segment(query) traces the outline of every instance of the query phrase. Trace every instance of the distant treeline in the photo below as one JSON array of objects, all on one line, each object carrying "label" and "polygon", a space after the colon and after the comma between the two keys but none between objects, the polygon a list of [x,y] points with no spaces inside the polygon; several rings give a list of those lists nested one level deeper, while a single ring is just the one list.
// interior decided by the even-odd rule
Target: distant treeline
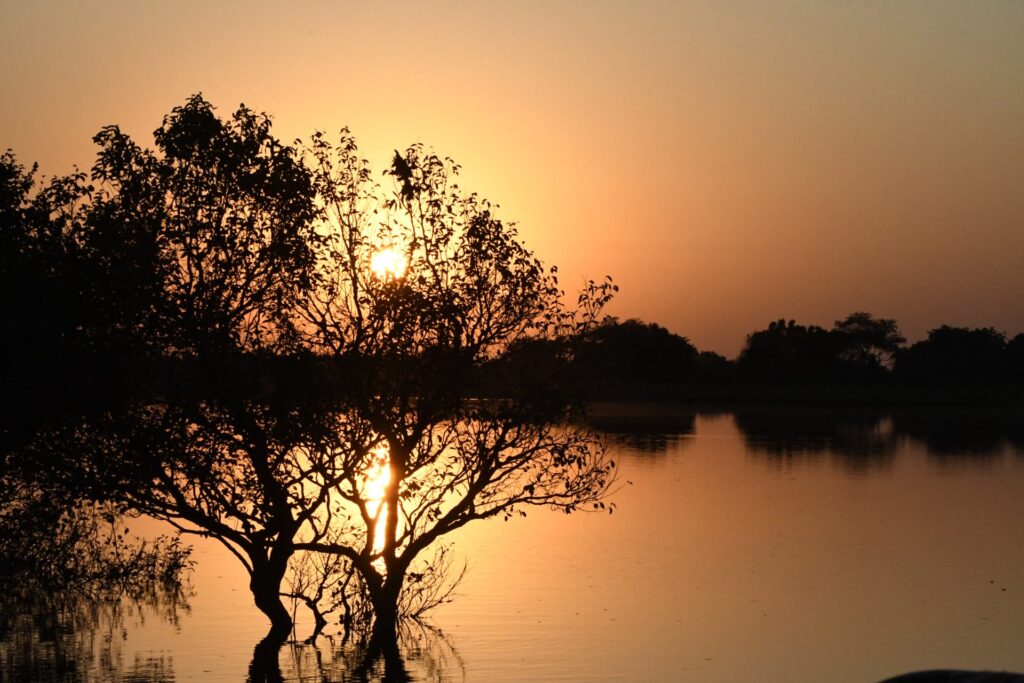
[{"label": "distant treeline", "polygon": [[[572,355],[574,374],[594,398],[636,398],[738,400],[830,400],[920,402],[1020,402],[1024,381],[1024,333],[1011,338],[993,328],[963,328],[944,325],[930,331],[926,339],[908,345],[894,320],[876,318],[865,312],[855,312],[829,329],[782,319],[749,334],[740,355],[733,361],[713,352],[699,350],[687,339],[651,322],[607,320],[582,342]],[[530,351],[534,364],[544,351],[536,348]]]}]

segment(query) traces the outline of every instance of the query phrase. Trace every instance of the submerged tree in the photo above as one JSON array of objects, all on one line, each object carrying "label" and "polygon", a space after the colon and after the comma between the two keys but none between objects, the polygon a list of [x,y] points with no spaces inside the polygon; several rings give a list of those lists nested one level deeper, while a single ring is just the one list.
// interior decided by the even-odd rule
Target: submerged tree
[{"label": "submerged tree", "polygon": [[300,311],[314,351],[332,354],[345,370],[346,429],[366,439],[355,472],[337,487],[330,511],[332,536],[325,531],[296,544],[297,549],[343,555],[358,573],[373,609],[373,642],[383,647],[394,639],[403,592],[425,578],[414,562],[446,535],[475,520],[524,514],[525,506],[545,506],[569,512],[585,507],[602,509],[613,477],[612,464],[594,435],[567,425],[567,397],[551,394],[544,398],[506,385],[501,399],[483,400],[477,396],[480,376],[489,361],[527,339],[577,336],[591,328],[614,287],[609,282],[588,284],[573,310],[564,309],[554,269],[548,271],[520,242],[515,229],[494,216],[492,205],[473,194],[464,194],[455,182],[459,167],[416,146],[395,155],[389,174],[394,182],[393,194],[384,196],[345,130],[336,146],[317,134],[307,149],[324,213],[320,285]]},{"label": "submerged tree", "polygon": [[249,570],[255,603],[271,619],[275,638],[286,637],[291,623],[278,595],[306,503],[315,508],[325,500],[333,468],[345,466],[335,447],[330,415],[316,402],[263,394],[267,368],[296,351],[296,335],[290,327],[292,307],[303,287],[310,286],[317,237],[312,230],[316,210],[310,175],[293,151],[271,135],[269,118],[242,107],[225,121],[198,95],[170,113],[155,133],[156,151],[139,146],[114,125],[95,136],[100,149],[71,242],[79,255],[81,300],[75,312],[80,347],[92,354],[120,357],[107,381],[131,386],[117,401],[92,405],[84,419],[72,417],[41,434],[27,451],[37,457],[28,475],[91,500],[107,500],[176,524],[185,531],[213,536],[230,548]]},{"label": "submerged tree", "polygon": [[[198,95],[170,113],[155,134],[156,150],[144,149],[114,126],[101,130],[92,187],[82,186],[83,214],[72,241],[81,259],[82,320],[76,326],[89,348],[125,358],[118,372],[132,375],[131,392],[92,410],[86,420],[55,425],[48,443],[36,441],[35,475],[91,500],[107,500],[222,542],[248,570],[255,603],[273,623],[267,644],[284,641],[292,625],[282,592],[315,606],[334,598],[357,601],[345,611],[373,621],[372,653],[393,646],[398,620],[446,599],[451,555],[439,541],[472,520],[523,514],[526,506],[603,509],[614,467],[593,435],[567,425],[567,396],[524,380],[485,400],[479,390],[489,362],[525,340],[559,338],[561,353],[572,353],[570,340],[592,327],[613,288],[609,282],[589,284],[573,308],[565,308],[557,281],[520,242],[514,228],[494,217],[490,203],[458,190],[455,164],[415,147],[393,158],[391,195],[374,184],[347,131],[335,147],[318,134],[301,153],[273,138],[268,118],[242,107],[225,121]],[[308,578],[282,585],[290,567]]]}]

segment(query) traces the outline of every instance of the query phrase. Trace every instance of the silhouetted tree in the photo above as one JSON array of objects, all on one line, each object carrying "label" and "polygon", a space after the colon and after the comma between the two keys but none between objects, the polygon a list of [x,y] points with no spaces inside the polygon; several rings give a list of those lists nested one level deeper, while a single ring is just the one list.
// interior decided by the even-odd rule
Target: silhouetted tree
[{"label": "silhouetted tree", "polygon": [[520,242],[515,230],[496,217],[489,202],[461,192],[455,182],[459,167],[416,146],[397,156],[390,170],[396,189],[385,195],[373,182],[351,136],[344,130],[336,146],[317,134],[307,148],[321,202],[327,209],[320,287],[302,310],[313,350],[333,354],[346,370],[345,431],[354,435],[357,469],[337,487],[332,528],[322,525],[295,547],[308,551],[335,553],[347,558],[360,576],[374,615],[371,652],[388,649],[394,640],[404,592],[423,578],[414,561],[446,535],[475,520],[519,514],[526,506],[545,506],[569,512],[584,507],[602,507],[612,476],[612,464],[592,434],[566,425],[566,404],[555,399],[534,405],[513,389],[502,400],[484,401],[474,395],[476,373],[510,347],[530,339],[566,339],[589,331],[613,287],[593,282],[580,296],[576,310],[564,309],[556,278]]},{"label": "silhouetted tree", "polygon": [[511,389],[525,387],[524,376],[533,379],[535,393],[531,400],[542,401],[544,396],[569,390],[589,399],[600,397],[634,398],[671,396],[684,387],[732,384],[736,378],[735,364],[719,354],[712,352],[700,352],[684,337],[672,333],[658,325],[633,319],[621,322],[613,318],[606,318],[588,334],[572,339],[532,339],[514,344],[483,375],[486,387],[493,395],[504,395]]},{"label": "silhouetted tree", "polygon": [[81,207],[89,191],[82,174],[51,179],[43,184],[37,181],[35,168],[25,169],[10,151],[0,156],[0,291],[4,291],[4,332],[0,337],[0,359],[4,378],[0,385],[0,397],[7,413],[0,424],[0,453],[63,409],[79,402],[85,396],[90,403],[101,399],[102,388],[91,382],[90,392],[74,392],[86,373],[81,331],[87,306],[83,291],[82,257],[76,239],[84,216]]},{"label": "silhouetted tree", "polygon": [[736,363],[717,353],[709,351],[703,351],[698,354],[696,362],[695,379],[702,384],[709,385],[728,386],[736,381],[738,373]]},{"label": "silhouetted tree", "polygon": [[675,385],[694,380],[697,366],[698,351],[686,338],[674,334],[654,323],[644,323],[635,319],[620,322],[614,319],[608,319],[596,327],[582,339],[576,352],[575,365],[578,373],[603,386],[605,393],[633,393],[658,386]]},{"label": "silhouetted tree", "polygon": [[895,322],[890,319],[878,319],[865,312],[856,312],[837,322],[830,331],[816,326],[804,326],[782,320],[770,324],[768,328],[751,334],[737,361],[740,370],[746,379],[761,382],[802,384],[830,384],[854,382],[876,382],[886,377],[904,340]]},{"label": "silhouetted tree", "polygon": [[[199,95],[172,111],[155,134],[156,150],[143,149],[113,125],[95,137],[100,149],[74,238],[86,275],[79,331],[88,347],[126,358],[120,372],[159,372],[163,378],[142,377],[120,401],[96,407],[85,421],[68,419],[29,444],[34,478],[92,500],[108,500],[222,542],[248,570],[254,601],[273,623],[258,662],[288,635],[292,621],[280,598],[289,566],[332,567],[359,577],[352,594],[374,618],[374,652],[393,645],[398,618],[445,597],[446,553],[423,555],[444,535],[474,520],[519,513],[524,506],[543,505],[569,512],[584,506],[602,508],[613,471],[598,441],[586,431],[566,426],[566,401],[557,395],[535,403],[536,387],[487,402],[475,395],[480,370],[516,343],[531,339],[568,340],[590,331],[613,287],[610,283],[590,283],[573,310],[563,307],[556,278],[521,245],[514,229],[494,217],[488,203],[455,187],[456,165],[414,147],[398,157],[391,170],[397,190],[389,196],[374,185],[347,132],[335,148],[317,135],[302,156],[270,135],[270,120],[243,107],[223,121]],[[249,376],[253,366],[289,358],[327,372],[308,397],[278,372],[268,388]],[[315,579],[300,586],[301,597],[315,597],[324,584]],[[309,552],[342,559],[308,564]]]},{"label": "silhouetted tree", "polygon": [[290,633],[291,617],[281,601],[282,583],[295,550],[293,545],[301,530],[318,521],[336,486],[353,471],[352,457],[334,412],[314,405],[259,402],[152,403],[118,411],[74,429],[74,456],[81,465],[67,474],[75,482],[85,479],[93,497],[111,498],[130,509],[169,522],[183,532],[213,537],[227,548],[246,568],[254,603],[271,621],[270,643],[278,643]]},{"label": "silhouetted tree", "polygon": [[1006,380],[1007,369],[1005,356],[1006,340],[1004,335],[991,328],[958,328],[945,325],[929,332],[927,339],[916,343],[898,354],[896,361],[896,375],[905,381],[948,385],[987,384]]},{"label": "silhouetted tree", "polygon": [[737,360],[738,367],[746,379],[759,382],[808,383],[820,383],[834,377],[837,371],[838,348],[835,337],[821,327],[799,325],[792,321],[779,320],[770,324],[767,329],[755,332],[749,335],[746,343]]},{"label": "silhouetted tree", "polygon": [[842,321],[836,321],[831,334],[837,338],[839,358],[847,371],[857,378],[879,377],[892,368],[896,355],[906,340],[900,333],[896,322],[891,319],[878,319],[865,312],[854,312]]},{"label": "silhouetted tree", "polygon": [[162,354],[191,356],[207,362],[244,351],[285,351],[293,338],[288,314],[299,291],[310,286],[316,235],[312,223],[316,213],[310,175],[293,151],[270,134],[270,118],[241,106],[227,121],[218,118],[210,104],[197,95],[172,111],[154,133],[156,151],[143,149],[116,126],[107,126],[94,138],[100,149],[91,175],[99,187],[91,201],[85,247],[100,279],[91,301],[103,316],[96,333],[115,337],[106,343],[153,350]]},{"label": "silhouetted tree", "polygon": [[1010,377],[1018,383],[1024,384],[1024,333],[1020,333],[1011,339],[1007,344],[1005,349],[1007,369]]},{"label": "silhouetted tree", "polygon": [[[170,113],[155,133],[156,151],[142,148],[115,126],[105,127],[95,139],[100,147],[83,218],[76,223],[75,242],[88,286],[76,315],[83,343],[91,349],[125,357],[118,371],[163,370],[163,392],[140,391],[115,404],[98,407],[84,425],[70,420],[36,439],[35,475],[92,499],[110,500],[223,542],[246,565],[256,605],[270,617],[277,640],[287,635],[291,622],[278,594],[292,551],[291,541],[314,508],[326,500],[337,470],[345,464],[330,412],[292,399],[256,402],[243,359],[254,354],[286,354],[297,350],[292,312],[302,290],[311,286],[317,241],[313,220],[317,214],[311,176],[294,151],[271,136],[269,118],[242,107],[225,121],[216,116],[211,105],[197,95]],[[141,377],[142,389],[154,379]]]}]

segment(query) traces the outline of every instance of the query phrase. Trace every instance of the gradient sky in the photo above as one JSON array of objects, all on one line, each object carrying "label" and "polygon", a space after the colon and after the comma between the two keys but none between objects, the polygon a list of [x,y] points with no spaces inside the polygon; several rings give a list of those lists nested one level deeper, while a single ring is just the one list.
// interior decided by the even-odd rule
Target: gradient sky
[{"label": "gradient sky", "polygon": [[318,129],[352,128],[368,158],[380,169],[394,150],[420,140],[464,165],[463,185],[497,201],[541,259],[559,265],[567,289],[610,273],[623,288],[610,313],[660,323],[704,348],[734,355],[748,333],[782,316],[825,326],[857,309],[896,319],[911,340],[942,323],[1024,332],[1024,2],[703,3],[671,2],[517,2],[501,7],[479,2],[379,3],[363,2],[61,2],[0,0],[0,143],[50,176],[93,163],[92,134],[114,122],[147,144],[164,114],[199,90],[226,115],[241,102],[275,116],[275,132],[286,141]]}]

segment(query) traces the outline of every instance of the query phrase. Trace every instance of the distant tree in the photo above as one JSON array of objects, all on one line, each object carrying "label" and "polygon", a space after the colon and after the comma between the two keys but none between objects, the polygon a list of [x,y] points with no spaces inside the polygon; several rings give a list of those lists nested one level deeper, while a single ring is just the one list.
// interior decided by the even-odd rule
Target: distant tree
[{"label": "distant tree", "polygon": [[1006,380],[1006,336],[991,328],[958,328],[945,325],[929,332],[927,339],[914,344],[900,353],[896,360],[896,375],[907,381],[940,384],[962,384],[987,383]]},{"label": "distant tree", "polygon": [[562,402],[570,393],[578,397],[589,394],[595,383],[588,378],[581,378],[573,365],[574,354],[567,339],[528,338],[512,342],[495,358],[481,367],[478,372],[475,393],[483,397],[507,397],[510,392],[515,394],[518,400],[528,401],[536,405]]},{"label": "distant tree", "polygon": [[693,381],[697,366],[698,351],[686,338],[672,333],[665,328],[653,323],[644,323],[636,319],[620,322],[614,319],[607,319],[588,333],[580,342],[575,361],[577,370],[597,383],[603,383],[609,392],[635,391],[658,386],[678,384],[688,381]]},{"label": "distant tree", "polygon": [[830,380],[836,375],[838,352],[835,337],[821,327],[797,325],[794,320],[786,321],[781,319],[768,325],[767,329],[750,334],[737,360],[737,365],[745,379],[762,382],[817,383]]},{"label": "distant tree", "polygon": [[894,320],[875,318],[866,312],[854,312],[842,321],[836,321],[832,331],[840,340],[840,359],[857,368],[869,369],[892,368],[896,354],[906,341]]},{"label": "distant tree", "polygon": [[830,331],[817,326],[804,326],[782,320],[770,324],[768,328],[750,335],[738,359],[738,365],[744,377],[757,381],[803,383],[838,383],[854,381],[875,381],[887,375],[904,340],[894,320],[875,318],[866,312],[856,312],[837,322]]},{"label": "distant tree", "polygon": [[1010,375],[1014,380],[1020,383],[1024,383],[1024,333],[1019,333],[1007,343],[1006,350],[1007,367]]},{"label": "distant tree", "polygon": [[708,385],[729,385],[737,379],[737,370],[736,363],[717,353],[709,351],[701,351],[697,357],[695,373],[695,377],[698,382]]}]

